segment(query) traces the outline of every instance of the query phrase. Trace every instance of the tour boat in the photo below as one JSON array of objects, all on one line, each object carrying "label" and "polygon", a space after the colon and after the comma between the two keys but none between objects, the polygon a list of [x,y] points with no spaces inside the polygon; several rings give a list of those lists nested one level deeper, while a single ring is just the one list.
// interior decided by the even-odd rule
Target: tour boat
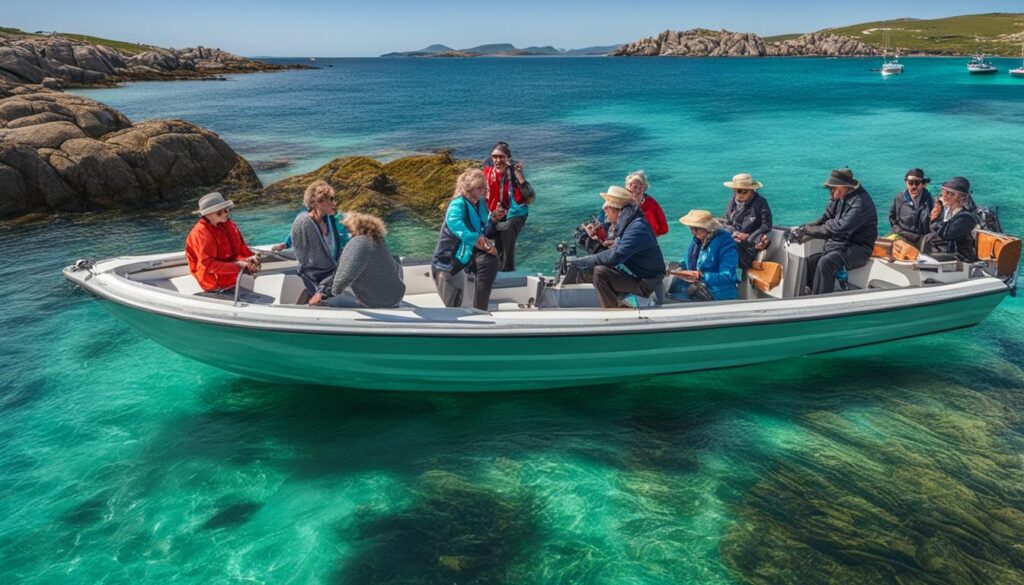
[{"label": "tour boat", "polygon": [[976,53],[972,58],[967,67],[969,74],[993,74],[999,71],[997,67],[985,59],[984,55],[980,53]]},{"label": "tour boat", "polygon": [[1022,59],[1022,65],[1020,68],[1012,69],[1009,72],[1011,76],[1016,77],[1024,77],[1024,43],[1022,43],[1022,53],[1021,51]]},{"label": "tour boat", "polygon": [[[212,298],[201,293],[182,252],[78,262],[64,269],[64,277],[99,299],[105,309],[146,336],[184,356],[245,377],[277,383],[327,385],[376,390],[435,391],[491,391],[537,389],[612,383],[659,375],[761,363],[970,327],[982,321],[1015,288],[1021,240],[979,231],[979,255],[987,260],[974,264],[922,254],[913,261],[874,256],[865,266],[848,272],[848,290],[805,297],[806,257],[822,250],[822,240],[791,244],[777,228],[759,263],[739,283],[739,300],[710,302],[668,302],[657,307],[648,299],[631,299],[632,309],[601,309],[592,284],[563,284],[557,276],[502,273],[496,281],[488,312],[472,308],[472,284],[468,284],[463,307],[445,308],[435,290],[428,261],[403,260],[403,278],[408,290],[400,307],[389,309],[309,307],[293,256],[268,254],[257,276],[242,275],[233,298]],[[561,246],[561,267],[571,258],[572,246]]]}]

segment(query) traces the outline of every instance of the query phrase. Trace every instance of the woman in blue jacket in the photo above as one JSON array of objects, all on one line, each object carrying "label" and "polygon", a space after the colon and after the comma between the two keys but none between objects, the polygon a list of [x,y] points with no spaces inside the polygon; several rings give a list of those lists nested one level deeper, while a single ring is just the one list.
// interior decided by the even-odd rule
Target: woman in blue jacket
[{"label": "woman in blue jacket", "polygon": [[689,228],[694,237],[690,245],[686,256],[680,263],[680,269],[672,272],[674,277],[669,289],[669,295],[679,300],[709,301],[714,300],[731,300],[737,298],[737,282],[736,273],[739,260],[739,251],[736,243],[730,234],[715,220],[710,212],[705,210],[692,210],[685,216],[680,218],[680,222]]},{"label": "woman in blue jacket", "polygon": [[497,232],[496,223],[504,219],[504,212],[488,213],[486,197],[488,190],[487,181],[482,170],[466,170],[458,177],[454,196],[448,206],[432,260],[431,273],[438,293],[446,307],[458,307],[462,305],[465,278],[463,272],[475,273],[474,307],[487,312],[492,287],[497,275],[499,264],[494,238]]}]

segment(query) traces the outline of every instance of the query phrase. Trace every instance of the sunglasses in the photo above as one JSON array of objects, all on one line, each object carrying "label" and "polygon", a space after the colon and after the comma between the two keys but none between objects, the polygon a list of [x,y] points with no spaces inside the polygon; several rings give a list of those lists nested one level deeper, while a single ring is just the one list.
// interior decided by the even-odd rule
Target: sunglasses
[{"label": "sunglasses", "polygon": [[492,154],[491,157],[494,160],[505,160],[509,157],[503,154]]},{"label": "sunglasses", "polygon": [[217,216],[224,215],[228,215],[229,211],[229,208],[225,208],[217,211],[212,214]]},{"label": "sunglasses", "polygon": [[735,194],[747,194],[752,192],[752,190],[748,189],[734,189]]},{"label": "sunglasses", "polygon": [[918,185],[923,184],[923,181],[914,179],[913,180],[909,179],[905,182],[909,185]]}]

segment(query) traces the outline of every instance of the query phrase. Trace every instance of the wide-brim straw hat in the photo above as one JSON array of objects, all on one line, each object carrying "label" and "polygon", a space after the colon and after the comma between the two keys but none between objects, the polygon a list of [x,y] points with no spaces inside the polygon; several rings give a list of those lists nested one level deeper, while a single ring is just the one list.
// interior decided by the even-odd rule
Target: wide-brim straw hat
[{"label": "wide-brim straw hat", "polygon": [[741,173],[734,176],[731,181],[724,182],[723,185],[730,189],[743,189],[756,190],[762,188],[763,184],[757,181],[749,174],[745,173]]},{"label": "wide-brim straw hat", "polygon": [[197,210],[193,212],[195,215],[204,216],[224,209],[234,207],[233,200],[225,200],[222,194],[218,192],[213,192],[205,195],[199,199]]},{"label": "wide-brim straw hat", "polygon": [[605,206],[621,209],[627,206],[633,202],[632,194],[623,187],[615,186],[610,186],[606,192],[600,193],[605,202]]},{"label": "wide-brim straw hat", "polygon": [[680,218],[679,222],[687,226],[712,231],[718,228],[719,224],[710,211],[704,210],[690,210],[688,214]]},{"label": "wide-brim straw hat", "polygon": [[860,187],[860,183],[854,179],[852,170],[846,168],[841,169],[836,169],[831,172],[829,178],[821,185],[826,188],[837,187],[848,187],[852,189],[856,189]]}]

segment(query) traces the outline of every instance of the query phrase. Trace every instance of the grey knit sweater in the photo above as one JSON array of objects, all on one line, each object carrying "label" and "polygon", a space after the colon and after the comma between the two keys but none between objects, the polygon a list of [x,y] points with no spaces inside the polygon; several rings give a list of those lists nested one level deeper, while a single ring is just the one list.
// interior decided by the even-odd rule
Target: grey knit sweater
[{"label": "grey knit sweater", "polygon": [[349,285],[361,303],[370,308],[387,308],[397,306],[403,298],[406,288],[401,278],[401,267],[395,259],[383,238],[360,235],[354,237],[345,245],[336,270],[331,291],[333,295],[340,295]]},{"label": "grey knit sweater", "polygon": [[[336,266],[335,260],[314,219],[306,212],[302,212],[295,219],[291,230],[292,246],[299,265],[299,274],[304,277],[304,281],[316,291],[326,292],[330,287]],[[331,229],[331,223],[327,221],[328,233],[327,238],[333,239],[335,237]]]}]

